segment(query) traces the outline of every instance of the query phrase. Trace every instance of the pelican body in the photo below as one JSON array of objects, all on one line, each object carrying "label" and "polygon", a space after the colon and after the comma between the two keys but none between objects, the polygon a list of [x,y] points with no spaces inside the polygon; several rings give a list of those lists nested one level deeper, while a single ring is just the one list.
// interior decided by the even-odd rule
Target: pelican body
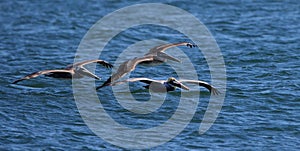
[{"label": "pelican body", "polygon": [[76,78],[81,78],[85,76],[86,76],[97,79],[99,80],[100,78],[96,75],[92,73],[82,66],[92,63],[97,63],[107,68],[112,68],[113,66],[107,62],[106,61],[95,59],[97,60],[89,60],[69,65],[65,68],[63,69],[49,70],[45,70],[32,73],[21,78],[13,82],[13,84],[15,84],[21,81],[26,80],[37,77],[41,75],[44,75],[49,77],[58,78],[63,78],[67,79]]}]

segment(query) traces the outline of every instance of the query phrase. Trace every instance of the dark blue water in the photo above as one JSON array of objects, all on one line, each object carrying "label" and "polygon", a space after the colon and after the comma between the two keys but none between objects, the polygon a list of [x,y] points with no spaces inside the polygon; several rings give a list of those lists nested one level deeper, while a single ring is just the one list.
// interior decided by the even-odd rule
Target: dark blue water
[{"label": "dark blue water", "polygon": [[[180,134],[170,141],[164,144],[153,148],[153,150],[189,150],[193,149],[218,150],[299,150],[300,142],[300,101],[299,97],[300,83],[300,43],[300,2],[296,1],[272,2],[230,1],[226,2],[218,1],[194,1],[190,2],[172,1],[166,1],[165,3],[184,9],[192,14],[205,24],[217,41],[224,57],[227,73],[227,89],[225,101],[222,110],[213,126],[203,135],[198,135],[198,129],[209,100],[209,93],[202,91],[200,101],[195,115],[191,122]],[[78,45],[90,27],[105,15],[123,7],[144,2],[96,1],[79,2],[67,1],[0,1],[0,8],[0,54],[1,58],[0,101],[0,150],[63,150],[67,149],[78,150],[122,150],[117,146],[111,145],[94,134],[83,121],[79,113],[73,97],[71,81],[40,77],[23,82],[18,85],[10,85],[12,81],[37,70],[61,68],[73,62]],[[173,92],[166,97],[173,102],[166,102],[157,114],[142,115],[134,115],[121,107],[110,94],[110,87],[100,93],[103,105],[116,121],[129,127],[137,127],[146,128],[158,125],[170,117],[176,108],[180,92]],[[150,38],[155,38],[171,42],[184,41],[188,39],[175,31],[169,30],[163,27],[151,26],[151,30],[145,26],[128,29],[113,39],[101,58],[113,63],[117,56],[122,50],[136,42]],[[210,81],[209,69],[203,56],[198,52],[188,51],[187,54],[198,61],[197,71],[202,80]],[[132,88],[140,92],[135,95],[138,99],[142,93],[149,98],[149,94],[141,88]],[[132,75],[143,75],[144,68],[139,68]],[[170,73],[174,73],[166,66],[160,65],[161,70]],[[110,70],[102,70],[103,80],[110,74]],[[157,68],[148,68],[156,75]],[[142,119],[137,122],[133,119]],[[97,81],[97,85],[102,83]]]}]

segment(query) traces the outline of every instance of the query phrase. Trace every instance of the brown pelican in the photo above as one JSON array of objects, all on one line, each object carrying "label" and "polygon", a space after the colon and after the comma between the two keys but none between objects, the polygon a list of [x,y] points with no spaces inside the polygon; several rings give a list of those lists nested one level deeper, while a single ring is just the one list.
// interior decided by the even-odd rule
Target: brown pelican
[{"label": "brown pelican", "polygon": [[62,78],[71,79],[72,77],[75,78],[81,78],[84,76],[86,76],[97,79],[99,80],[100,78],[96,75],[92,73],[82,66],[92,63],[97,63],[107,68],[112,68],[113,66],[105,61],[95,59],[97,60],[89,60],[69,65],[65,68],[64,69],[46,70],[35,72],[28,75],[24,77],[13,82],[13,84],[15,84],[21,81],[37,77],[38,76],[43,75],[55,78]]},{"label": "brown pelican", "polygon": [[153,63],[160,62],[160,63],[168,61],[166,60],[171,60],[179,62],[181,61],[177,59],[164,53],[164,51],[168,49],[173,47],[186,45],[187,46],[191,48],[198,46],[187,42],[179,42],[181,43],[176,43],[160,45],[153,48],[149,50],[149,52],[142,57],[137,57],[133,59],[122,63],[119,67],[116,73],[115,73],[105,82],[100,86],[99,86],[96,88],[97,90],[105,86],[108,86],[113,82],[119,79],[128,73],[134,70],[136,66],[137,65],[141,63]]},{"label": "brown pelican", "polygon": [[148,85],[144,86],[145,88],[150,89],[154,92],[163,92],[174,91],[176,88],[177,87],[182,89],[189,90],[189,88],[183,84],[181,83],[188,83],[197,84],[200,86],[202,86],[209,90],[213,95],[217,95],[221,93],[214,87],[206,82],[197,80],[177,80],[173,77],[171,77],[166,80],[155,80],[147,78],[132,78],[122,81],[115,82],[111,84],[112,86],[122,84],[128,82],[138,82],[136,81],[142,82],[147,84]]}]

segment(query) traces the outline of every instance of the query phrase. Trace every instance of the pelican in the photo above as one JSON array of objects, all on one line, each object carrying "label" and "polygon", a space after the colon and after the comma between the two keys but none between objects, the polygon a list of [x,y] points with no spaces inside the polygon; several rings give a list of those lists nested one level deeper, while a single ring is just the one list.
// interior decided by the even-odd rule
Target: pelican
[{"label": "pelican", "polygon": [[181,43],[177,43],[165,44],[157,46],[149,50],[148,54],[147,52],[143,57],[137,57],[131,60],[126,61],[121,64],[118,69],[116,73],[115,73],[105,82],[100,86],[99,86],[96,88],[97,90],[105,86],[107,86],[111,84],[113,82],[119,79],[124,76],[128,73],[134,70],[137,65],[143,63],[162,63],[167,61],[168,60],[172,60],[178,62],[180,62],[181,61],[177,59],[164,53],[164,51],[168,49],[173,47],[186,45],[187,46],[191,48],[193,47],[197,47],[198,46],[187,42],[179,42]]},{"label": "pelican", "polygon": [[82,66],[92,63],[97,63],[107,68],[112,68],[113,66],[107,62],[106,61],[95,59],[97,60],[89,60],[69,65],[65,68],[64,69],[46,70],[35,72],[28,75],[13,82],[12,84],[15,84],[21,81],[26,80],[37,77],[41,75],[43,75],[55,78],[62,78],[71,79],[72,77],[75,78],[81,78],[84,76],[86,76],[97,79],[99,80],[100,78],[96,75],[92,73]]},{"label": "pelican", "polygon": [[154,92],[166,92],[173,91],[177,88],[176,87],[186,90],[189,90],[189,88],[182,83],[188,83],[197,84],[200,86],[202,86],[209,90],[213,95],[217,95],[221,93],[214,87],[206,82],[197,80],[178,80],[173,77],[171,77],[166,80],[155,80],[147,78],[131,78],[126,80],[115,82],[111,84],[113,86],[121,84],[128,82],[138,82],[136,81],[142,82],[147,84],[146,86],[142,86],[148,89],[150,89]]}]

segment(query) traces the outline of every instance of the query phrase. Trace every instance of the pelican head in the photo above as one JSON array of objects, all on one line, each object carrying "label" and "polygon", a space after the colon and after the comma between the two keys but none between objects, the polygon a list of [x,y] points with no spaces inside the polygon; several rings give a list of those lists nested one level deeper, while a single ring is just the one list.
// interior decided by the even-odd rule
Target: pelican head
[{"label": "pelican head", "polygon": [[166,83],[167,83],[172,86],[174,87],[178,87],[186,90],[188,90],[190,89],[179,81],[174,78],[175,77],[171,77],[169,78],[168,79]]}]

